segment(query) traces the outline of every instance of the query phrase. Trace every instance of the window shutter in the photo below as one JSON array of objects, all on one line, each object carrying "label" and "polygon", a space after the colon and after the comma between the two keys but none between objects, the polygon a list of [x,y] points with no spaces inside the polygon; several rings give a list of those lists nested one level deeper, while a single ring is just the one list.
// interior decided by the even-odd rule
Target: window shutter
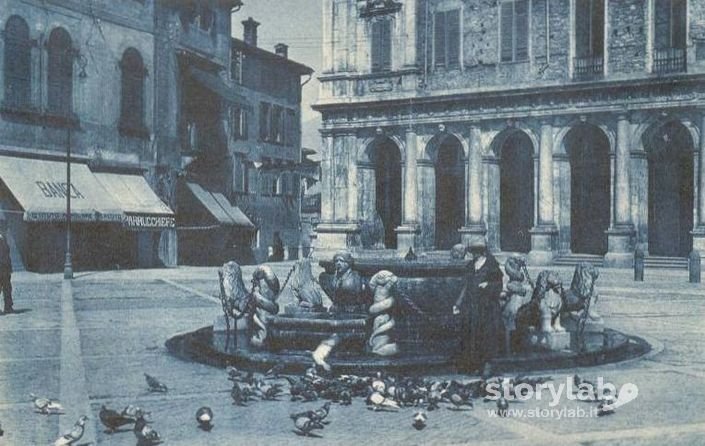
[{"label": "window shutter", "polygon": [[259,134],[259,139],[262,141],[267,141],[269,133],[267,123],[268,125],[269,105],[263,102],[260,105]]},{"label": "window shutter", "polygon": [[592,56],[604,56],[604,0],[592,0],[592,13],[591,17],[592,35]]},{"label": "window shutter", "polygon": [[670,24],[671,20],[671,0],[655,0],[655,9],[654,13],[655,23],[655,27],[654,44],[656,49],[665,49],[671,47]]},{"label": "window shutter", "polygon": [[249,113],[247,109],[241,109],[241,130],[240,134],[242,138],[242,139],[246,140],[249,138],[248,129],[248,117]]},{"label": "window shutter", "polygon": [[503,2],[501,5],[500,14],[501,14],[500,19],[501,47],[500,56],[502,62],[513,61],[513,2]]},{"label": "window shutter", "polygon": [[515,60],[519,61],[528,59],[529,31],[529,21],[528,0],[517,0],[514,4],[515,36],[514,34],[515,44]]},{"label": "window shutter", "polygon": [[686,0],[673,0],[672,7],[672,17],[671,21],[672,31],[672,47],[682,49],[686,47],[686,25],[687,21],[686,14],[687,13]]},{"label": "window shutter", "polygon": [[446,58],[446,16],[445,12],[436,12],[434,15],[434,66],[444,66],[446,61],[445,56]]},{"label": "window shutter", "polygon": [[460,42],[461,38],[460,31],[460,10],[446,11],[447,42],[447,63],[449,67],[457,67],[460,62]]},{"label": "window shutter", "polygon": [[4,53],[5,67],[5,101],[11,105],[20,107],[29,105],[31,92],[30,86],[31,78],[31,63],[29,33],[29,29],[25,21],[17,16],[13,16],[7,22],[5,32],[5,49]]},{"label": "window shutter", "polygon": [[371,40],[371,47],[372,69],[373,72],[380,71],[382,70],[382,65],[381,46],[382,36],[381,21],[373,21],[371,24],[372,33]]},{"label": "window shutter", "polygon": [[588,57],[591,53],[591,32],[590,19],[591,21],[590,6],[591,0],[583,0],[575,2],[575,27],[576,25],[575,33],[576,55],[578,57]]},{"label": "window shutter", "polygon": [[382,70],[391,70],[391,21],[389,20],[382,21],[382,46],[383,50],[382,55]]}]

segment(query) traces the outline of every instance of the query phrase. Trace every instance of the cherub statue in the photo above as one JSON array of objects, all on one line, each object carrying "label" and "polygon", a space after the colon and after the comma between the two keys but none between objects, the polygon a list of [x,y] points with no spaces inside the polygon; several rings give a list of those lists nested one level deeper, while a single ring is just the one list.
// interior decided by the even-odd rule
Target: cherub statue
[{"label": "cherub statue", "polygon": [[501,303],[501,313],[505,330],[505,349],[508,354],[511,351],[510,346],[511,332],[516,331],[516,318],[520,308],[529,303],[532,297],[533,287],[527,274],[525,275],[526,266],[523,258],[515,256],[507,259],[505,263],[505,272],[509,280],[505,285],[500,295]]}]

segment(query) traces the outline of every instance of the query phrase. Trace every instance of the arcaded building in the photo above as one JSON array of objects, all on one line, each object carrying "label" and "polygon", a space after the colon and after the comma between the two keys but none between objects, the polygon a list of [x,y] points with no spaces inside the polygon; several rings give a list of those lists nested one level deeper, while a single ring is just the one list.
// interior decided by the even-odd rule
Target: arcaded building
[{"label": "arcaded building", "polygon": [[383,246],[394,249],[440,250],[476,238],[484,238],[493,252],[525,252],[534,264],[547,264],[576,255],[603,260],[605,265],[631,265],[635,248],[641,248],[651,257],[686,257],[692,249],[705,250],[705,164],[701,157],[705,140],[705,2],[690,0],[324,0],[323,59],[320,99],[315,108],[322,113],[322,208],[317,241],[323,249],[361,246],[361,229],[375,220],[383,222]]}]

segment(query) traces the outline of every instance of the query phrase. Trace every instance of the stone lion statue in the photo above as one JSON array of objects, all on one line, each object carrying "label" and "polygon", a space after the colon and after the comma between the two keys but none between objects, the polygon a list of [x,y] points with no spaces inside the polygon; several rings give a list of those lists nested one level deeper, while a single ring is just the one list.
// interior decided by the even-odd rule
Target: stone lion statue
[{"label": "stone lion statue", "polygon": [[566,331],[561,325],[559,317],[563,306],[563,294],[562,283],[558,276],[552,271],[545,270],[538,274],[532,297],[529,303],[520,308],[517,314],[517,326],[527,329],[530,326],[538,327],[543,333],[560,332]]},{"label": "stone lion statue", "polygon": [[593,265],[586,262],[580,262],[575,269],[570,288],[563,296],[564,304],[564,311],[569,312],[581,312],[589,307],[589,318],[598,320],[599,316],[590,305],[598,300],[598,295],[595,290],[595,283],[599,276],[599,272]]}]

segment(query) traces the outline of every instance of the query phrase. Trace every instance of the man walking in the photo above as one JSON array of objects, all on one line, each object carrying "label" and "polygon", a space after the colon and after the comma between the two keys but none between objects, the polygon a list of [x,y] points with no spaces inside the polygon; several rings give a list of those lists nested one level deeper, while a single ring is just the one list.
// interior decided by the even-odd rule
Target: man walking
[{"label": "man walking", "polygon": [[2,232],[0,232],[0,291],[2,291],[4,299],[4,314],[14,313],[13,307],[11,277],[12,265],[10,255],[10,249],[6,238]]}]

